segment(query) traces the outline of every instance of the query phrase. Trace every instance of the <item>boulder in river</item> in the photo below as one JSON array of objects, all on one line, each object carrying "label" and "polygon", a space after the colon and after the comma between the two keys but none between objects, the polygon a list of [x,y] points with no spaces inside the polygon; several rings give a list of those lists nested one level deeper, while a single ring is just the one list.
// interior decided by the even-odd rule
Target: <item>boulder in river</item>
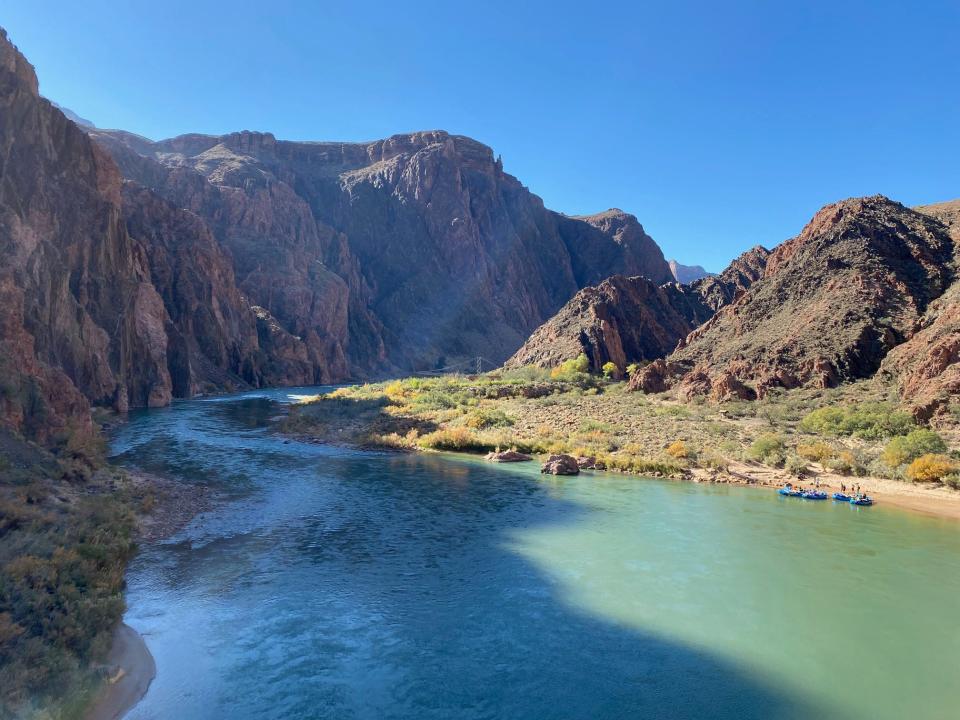
[{"label": "boulder in river", "polygon": [[491,452],[486,455],[485,459],[492,462],[515,462],[528,461],[532,460],[532,456],[513,450],[508,450],[506,451],[501,451]]},{"label": "boulder in river", "polygon": [[570,455],[562,454],[557,455],[550,455],[548,459],[541,467],[541,473],[557,475],[578,475],[580,468],[576,459]]}]

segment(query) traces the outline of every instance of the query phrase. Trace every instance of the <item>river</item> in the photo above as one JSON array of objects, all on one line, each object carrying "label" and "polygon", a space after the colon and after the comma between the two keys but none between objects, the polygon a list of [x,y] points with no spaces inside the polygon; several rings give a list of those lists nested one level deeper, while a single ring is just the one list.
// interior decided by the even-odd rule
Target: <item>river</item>
[{"label": "river", "polygon": [[474,458],[380,453],[288,441],[267,427],[292,395],[310,390],[285,389],[176,402],[171,407],[133,413],[112,439],[113,460],[215,488],[224,498],[172,538],[143,546],[129,568],[126,622],[145,635],[159,671],[145,699],[127,716],[133,720],[347,718],[598,720],[617,718],[821,719],[948,718],[960,713],[960,524],[882,507],[862,508],[781,498],[771,490],[650,480],[604,473],[544,480],[535,464],[493,465]]}]

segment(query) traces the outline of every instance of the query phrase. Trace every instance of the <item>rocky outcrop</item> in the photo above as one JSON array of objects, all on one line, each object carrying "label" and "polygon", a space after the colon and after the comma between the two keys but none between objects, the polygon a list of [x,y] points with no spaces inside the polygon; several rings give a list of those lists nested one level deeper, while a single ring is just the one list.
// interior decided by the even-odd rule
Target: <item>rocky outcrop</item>
[{"label": "rocky outcrop", "polygon": [[526,343],[504,365],[509,368],[524,366],[553,367],[582,353],[587,354],[592,369],[599,370],[606,362],[613,362],[622,372],[628,364],[662,357],[672,351],[680,340],[698,325],[711,317],[712,311],[700,302],[699,297],[674,284],[658,286],[645,278],[614,276],[593,287],[582,290],[553,317],[534,332]]},{"label": "rocky outcrop", "polygon": [[565,454],[552,455],[548,457],[547,461],[542,464],[541,471],[542,474],[562,475],[575,475],[579,474],[580,468],[576,458]]},{"label": "rocky outcrop", "polygon": [[570,253],[572,270],[578,287],[592,286],[613,275],[642,276],[659,285],[674,280],[670,268],[657,244],[646,232],[635,216],[615,208],[597,214],[571,217],[558,216],[560,234]]},{"label": "rocky outcrop", "polygon": [[845,201],[824,207],[797,237],[779,246],[767,259],[763,277],[686,338],[680,347],[661,363],[644,370],[632,382],[633,388],[655,390],[679,384],[682,393],[711,395],[716,398],[762,396],[772,388],[788,388],[808,385],[825,387],[874,374],[888,351],[912,336],[931,302],[943,293],[953,278],[951,262],[955,246],[943,223],[879,196]]},{"label": "rocky outcrop", "polygon": [[[527,341],[504,365],[509,368],[524,366],[553,367],[582,353],[587,354],[592,370],[599,371],[606,362],[613,362],[622,372],[628,365],[662,358],[672,352],[689,333],[712,317],[715,311],[734,300],[762,275],[768,251],[758,246],[738,257],[722,274],[700,279],[688,285],[669,283],[658,286],[647,278],[615,276],[579,292],[554,316],[535,331]],[[657,371],[652,369],[647,387],[661,387]]]},{"label": "rocky outcrop", "polygon": [[[881,374],[895,382],[904,401],[912,408],[919,419],[930,420],[947,413],[951,401],[960,396],[960,281],[955,281],[942,296],[930,304],[919,323],[919,329],[910,339],[892,350],[881,364]],[[954,268],[960,268],[960,199],[948,202],[918,207],[918,211],[935,218],[943,223],[954,240]]]},{"label": "rocky outcrop", "polygon": [[[126,176],[202,216],[232,257],[240,290],[290,334],[306,338],[315,367],[342,354],[351,374],[432,368],[479,355],[498,363],[519,347],[532,330],[561,307],[577,290],[617,272],[645,275],[660,283],[672,277],[661,252],[634,217],[617,210],[577,219],[553,213],[504,169],[488,147],[468,138],[437,131],[401,135],[370,143],[302,143],[278,141],[270,134],[243,132],[219,137],[190,135],[154,143],[128,133],[98,130],[91,135],[111,151]],[[316,339],[307,338],[311,328],[321,328]]]},{"label": "rocky outcrop", "polygon": [[767,260],[771,252],[758,244],[739,256],[720,274],[700,279],[691,283],[692,289],[708,307],[715,311],[733,302],[765,274]]},{"label": "rocky outcrop", "polygon": [[711,277],[714,274],[705,270],[702,266],[696,265],[684,265],[673,259],[668,261],[670,270],[674,280],[681,284],[687,284],[703,278]]}]

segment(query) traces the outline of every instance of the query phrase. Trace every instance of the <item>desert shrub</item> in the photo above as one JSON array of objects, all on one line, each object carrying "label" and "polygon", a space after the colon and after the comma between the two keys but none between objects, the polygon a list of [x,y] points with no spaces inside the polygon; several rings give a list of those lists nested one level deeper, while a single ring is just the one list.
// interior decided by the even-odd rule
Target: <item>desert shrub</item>
[{"label": "desert shrub", "polygon": [[684,440],[676,440],[666,447],[667,454],[676,459],[687,459],[691,454],[691,452]]},{"label": "desert shrub", "polygon": [[960,473],[951,473],[942,477],[941,480],[942,483],[956,490],[960,490]]},{"label": "desert shrub", "polygon": [[630,377],[637,373],[641,369],[641,365],[638,363],[631,363],[626,366],[626,373],[627,377]]},{"label": "desert shrub", "polygon": [[784,466],[786,471],[790,474],[798,478],[806,476],[809,472],[806,460],[796,454],[792,454],[787,457]]},{"label": "desert shrub", "polygon": [[960,464],[947,455],[930,453],[923,455],[913,460],[906,468],[906,477],[913,482],[936,482],[960,470]]},{"label": "desert shrub", "polygon": [[945,453],[947,449],[946,444],[939,434],[932,430],[924,428],[919,428],[906,435],[893,438],[886,446],[881,456],[883,461],[890,467],[894,468],[911,462],[922,455]]},{"label": "desert shrub", "polygon": [[479,408],[470,412],[466,418],[465,424],[469,427],[475,429],[484,429],[494,427],[511,427],[514,423],[514,419],[501,410],[496,408]]},{"label": "desert shrub", "polygon": [[753,460],[757,461],[769,466],[782,467],[786,460],[786,446],[782,437],[774,434],[764,434],[757,438],[751,445],[748,450],[748,457]]},{"label": "desert shrub", "polygon": [[828,444],[821,442],[813,442],[811,443],[802,443],[797,445],[796,452],[802,458],[812,462],[816,462],[822,465],[826,465],[829,460],[834,457],[835,453],[834,449]]},{"label": "desert shrub", "polygon": [[581,422],[579,431],[583,433],[588,433],[592,432],[596,433],[607,434],[615,432],[618,428],[612,424],[597,420],[588,418]]},{"label": "desert shrub", "polygon": [[549,369],[541,368],[532,365],[528,365],[517,368],[503,371],[502,378],[504,381],[518,383],[525,383],[544,382],[550,379],[551,372]]},{"label": "desert shrub", "polygon": [[618,379],[620,376],[620,370],[616,364],[611,361],[609,361],[603,365],[601,369],[604,377],[608,379]]},{"label": "desert shrub", "polygon": [[915,428],[914,420],[908,413],[898,410],[891,403],[862,403],[850,406],[831,406],[820,408],[809,413],[801,420],[800,427],[803,431],[815,434],[835,436],[852,436],[865,439],[876,439],[901,435],[905,435]]},{"label": "desert shrub", "polygon": [[702,467],[714,469],[725,473],[729,468],[729,462],[726,457],[713,451],[705,451],[698,454],[697,463]]},{"label": "desert shrub", "polygon": [[648,475],[657,474],[667,476],[682,475],[686,468],[681,464],[673,461],[649,459],[629,452],[619,452],[608,454],[598,454],[597,459],[605,463],[607,468],[635,474]]},{"label": "desert shrub", "polygon": [[437,430],[422,436],[417,440],[417,444],[421,447],[429,449],[456,451],[469,451],[478,452],[492,449],[492,447],[467,427],[452,427]]},{"label": "desert shrub", "polygon": [[[124,566],[133,548],[132,536],[133,520],[125,501],[113,494],[84,497],[62,507],[50,502],[49,490],[35,484],[24,490],[24,497],[12,499],[2,507],[4,522],[0,547],[0,716],[6,717],[4,710],[19,707],[28,697],[79,695],[88,664],[102,660],[109,646],[112,629],[121,616],[125,605],[122,597]],[[8,510],[18,506],[24,510],[8,514]],[[0,482],[0,493],[10,493]]]},{"label": "desert shrub", "polygon": [[843,475],[849,475],[854,474],[857,467],[857,461],[854,453],[848,450],[842,450],[834,456],[829,458],[826,462],[826,467],[834,472]]}]

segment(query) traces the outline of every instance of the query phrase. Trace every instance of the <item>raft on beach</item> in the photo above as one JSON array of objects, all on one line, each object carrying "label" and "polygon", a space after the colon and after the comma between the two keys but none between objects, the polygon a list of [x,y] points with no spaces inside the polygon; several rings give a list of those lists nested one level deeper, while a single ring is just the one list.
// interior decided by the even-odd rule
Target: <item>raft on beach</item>
[{"label": "raft on beach", "polygon": [[831,496],[834,501],[845,502],[859,506],[870,506],[874,504],[873,499],[865,495],[855,496],[851,496],[841,492],[835,492],[831,495],[819,490],[810,490],[804,491],[791,485],[787,485],[778,489],[777,494],[787,497],[797,497],[809,500],[824,500]]}]

